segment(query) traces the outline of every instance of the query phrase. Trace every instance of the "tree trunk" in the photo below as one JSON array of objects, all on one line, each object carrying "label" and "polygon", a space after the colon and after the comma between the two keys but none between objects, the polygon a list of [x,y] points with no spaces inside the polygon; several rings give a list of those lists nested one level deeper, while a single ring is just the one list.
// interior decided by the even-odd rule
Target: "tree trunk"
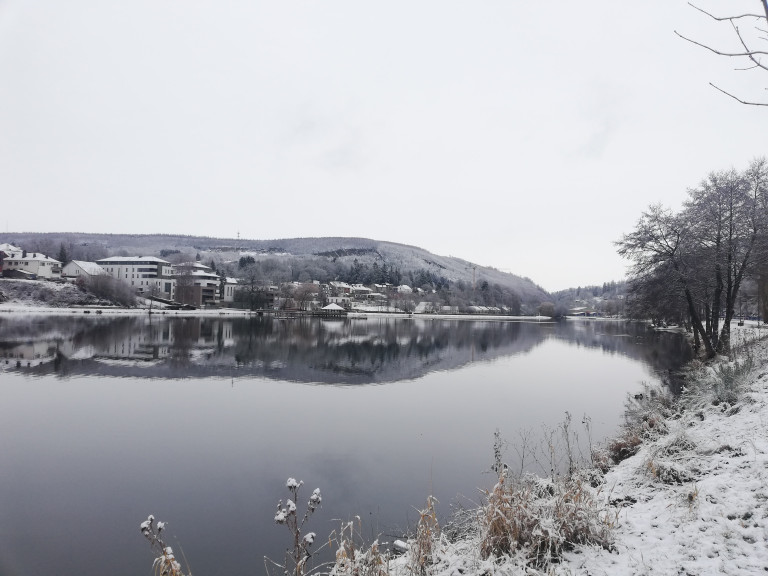
[{"label": "tree trunk", "polygon": [[716,352],[708,335],[705,333],[704,328],[698,315],[692,295],[689,288],[685,285],[684,290],[689,309],[689,312],[694,329],[694,332],[700,335],[705,348],[706,355],[707,359],[715,357]]}]

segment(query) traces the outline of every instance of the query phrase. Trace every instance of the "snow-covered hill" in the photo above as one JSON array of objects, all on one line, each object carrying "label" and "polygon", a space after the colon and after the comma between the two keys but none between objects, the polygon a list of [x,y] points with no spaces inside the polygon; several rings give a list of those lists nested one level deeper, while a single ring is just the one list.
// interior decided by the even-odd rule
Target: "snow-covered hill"
[{"label": "snow-covered hill", "polygon": [[237,261],[241,254],[253,254],[277,258],[310,257],[327,259],[351,265],[356,258],[360,264],[384,263],[405,273],[409,271],[426,270],[453,283],[461,281],[468,285],[497,284],[516,292],[522,302],[533,306],[550,299],[549,294],[531,280],[493,268],[450,256],[440,256],[418,247],[364,238],[333,237],[256,240],[177,235],[142,235],[66,233],[7,233],[0,240],[56,256],[62,244],[71,251],[82,252],[81,259],[92,259],[121,254],[162,256],[171,253],[198,255],[205,261],[214,256],[218,259]]}]

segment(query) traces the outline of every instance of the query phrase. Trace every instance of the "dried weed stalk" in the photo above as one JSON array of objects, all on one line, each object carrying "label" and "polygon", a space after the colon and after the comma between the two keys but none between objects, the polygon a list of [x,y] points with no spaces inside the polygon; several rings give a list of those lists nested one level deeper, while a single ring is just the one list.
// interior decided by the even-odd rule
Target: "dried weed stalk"
[{"label": "dried weed stalk", "polygon": [[438,502],[431,494],[427,499],[427,507],[419,512],[420,516],[415,537],[410,543],[408,567],[413,574],[417,574],[422,576],[427,574],[428,567],[432,565],[436,559],[436,547],[441,535],[439,522],[438,522],[434,505]]},{"label": "dried weed stalk", "polygon": [[312,556],[310,549],[316,538],[315,532],[309,532],[302,536],[302,529],[312,515],[321,504],[322,498],[319,488],[315,489],[308,500],[306,510],[302,518],[298,513],[297,505],[299,489],[303,485],[303,481],[297,481],[293,478],[288,478],[286,485],[292,497],[287,499],[284,506],[281,499],[277,505],[277,509],[274,519],[276,524],[281,524],[287,527],[293,540],[293,549],[287,550],[285,564],[279,564],[266,557],[264,557],[266,573],[270,574],[270,567],[279,569],[286,575],[302,576],[307,573],[307,564]]},{"label": "dried weed stalk", "polygon": [[156,576],[184,576],[181,566],[175,558],[172,548],[166,545],[160,536],[166,525],[163,521],[155,523],[155,519],[153,515],[149,515],[146,521],[142,522],[140,525],[141,532],[149,542],[153,553],[158,554],[153,563],[153,571]]},{"label": "dried weed stalk", "polygon": [[[341,526],[338,533],[334,532],[329,536],[329,544],[337,543],[337,550],[335,556],[335,563],[331,573],[335,576],[387,576],[389,572],[389,553],[381,551],[378,538],[366,549],[363,544],[361,519],[357,515],[354,521],[345,522]],[[357,530],[355,526],[355,520],[357,524]]]}]

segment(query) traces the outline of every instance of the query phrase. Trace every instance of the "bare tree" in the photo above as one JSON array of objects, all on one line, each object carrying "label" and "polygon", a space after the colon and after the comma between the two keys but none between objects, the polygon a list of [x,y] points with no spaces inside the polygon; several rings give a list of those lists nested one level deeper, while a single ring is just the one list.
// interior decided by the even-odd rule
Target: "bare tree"
[{"label": "bare tree", "polygon": [[292,293],[292,296],[298,307],[302,310],[306,310],[310,302],[318,297],[320,290],[319,286],[311,283],[304,283],[295,288]]},{"label": "bare tree", "polygon": [[684,219],[659,205],[652,205],[641,217],[634,231],[624,236],[617,244],[619,254],[633,261],[632,275],[635,280],[647,280],[658,276],[661,271],[670,275],[667,281],[675,283],[685,297],[691,322],[698,342],[703,342],[707,357],[715,357],[716,351],[702,324],[700,309],[696,302],[694,280],[697,263],[691,248],[692,234]]},{"label": "bare tree", "polygon": [[[763,61],[768,51],[757,49],[758,43],[768,41],[768,0],[759,0],[762,8],[762,13],[749,13],[726,16],[716,16],[705,10],[689,2],[689,5],[699,12],[716,21],[730,24],[740,47],[734,51],[719,49],[685,36],[676,31],[675,32],[679,37],[691,43],[708,50],[720,56],[746,61],[746,67],[735,68],[739,70],[752,70],[756,69],[768,71],[768,64]],[[743,104],[758,106],[768,106],[768,102],[751,101],[745,100],[725,90],[710,82],[712,87]],[[741,23],[751,23],[755,26],[740,27]]]},{"label": "bare tree", "polygon": [[680,213],[676,214],[658,205],[651,206],[642,216],[634,231],[625,235],[617,244],[619,253],[632,261],[632,292],[638,304],[645,305],[648,313],[670,315],[679,306],[675,300],[681,295],[685,298],[689,320],[698,344],[702,343],[709,358],[720,352],[727,352],[730,347],[730,325],[735,313],[739,292],[747,275],[753,273],[760,252],[759,247],[765,242],[766,220],[765,200],[768,195],[768,171],[765,159],[756,159],[745,172],[728,171],[713,173],[696,188],[689,190],[689,199]]}]

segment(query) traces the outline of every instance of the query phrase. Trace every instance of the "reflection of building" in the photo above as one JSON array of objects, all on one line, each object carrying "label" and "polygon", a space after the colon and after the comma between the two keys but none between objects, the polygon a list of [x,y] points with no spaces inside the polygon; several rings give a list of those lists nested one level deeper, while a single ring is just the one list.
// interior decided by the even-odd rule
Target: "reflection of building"
[{"label": "reflection of building", "polygon": [[175,355],[182,351],[185,355],[194,351],[202,352],[212,350],[214,346],[228,347],[233,345],[232,321],[187,318],[158,324],[147,324],[138,329],[125,333],[114,334],[98,344],[94,345],[94,356],[98,359],[145,360],[165,359]]},{"label": "reflection of building", "polygon": [[[61,351],[62,343],[54,340],[40,340],[21,343],[0,343],[0,357],[2,364],[9,366],[26,367],[37,366],[54,360],[57,353]],[[68,351],[71,351],[71,346],[64,345],[63,348]]]},{"label": "reflection of building", "polygon": [[53,358],[56,349],[55,342],[45,341],[40,341],[36,342],[21,343],[1,351],[6,363],[15,360],[21,361],[23,365],[28,365],[32,361],[37,364]]}]

